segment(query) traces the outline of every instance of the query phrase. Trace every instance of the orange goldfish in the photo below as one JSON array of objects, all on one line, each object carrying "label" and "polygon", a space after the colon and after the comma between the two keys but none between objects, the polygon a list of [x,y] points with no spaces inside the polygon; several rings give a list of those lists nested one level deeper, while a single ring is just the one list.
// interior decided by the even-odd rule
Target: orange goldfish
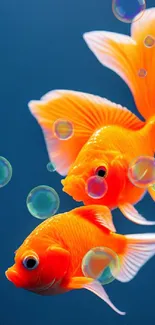
[{"label": "orange goldfish", "polygon": [[[155,199],[155,193],[150,186],[147,190],[143,188],[139,188],[132,184],[128,177],[128,171],[130,163],[136,158],[140,156],[149,156],[154,157],[155,147],[155,98],[154,94],[155,80],[155,45],[149,48],[144,45],[146,37],[150,36],[155,39],[155,8],[145,10],[143,17],[132,24],[131,31],[131,37],[110,32],[99,31],[89,32],[84,34],[84,38],[89,47],[101,63],[114,71],[122,77],[129,87],[133,95],[137,108],[146,121],[141,120],[126,108],[111,102],[104,98],[80,92],[64,90],[58,90],[52,91],[43,96],[40,101],[31,101],[29,104],[29,109],[37,120],[43,131],[48,152],[51,161],[53,161],[57,171],[60,175],[67,176],[62,182],[64,191],[70,195],[77,201],[81,201],[86,205],[94,204],[105,205],[112,209],[119,208],[126,218],[138,224],[145,225],[154,225],[155,222],[148,221],[135,209],[134,205],[143,198],[144,194],[148,191],[154,201]],[[86,190],[86,185],[89,178],[94,175],[97,175],[105,179],[108,189],[104,196],[98,199],[90,197]],[[64,141],[60,140],[55,134],[53,130],[53,126],[54,122],[61,118],[72,122],[74,127],[74,135],[70,138]],[[141,69],[146,70],[146,76],[142,78],[138,75]]]},{"label": "orange goldfish", "polygon": [[66,213],[57,215],[51,218],[46,220],[33,230],[16,252],[15,260],[15,264],[6,271],[6,277],[17,286],[41,295],[50,295],[63,293],[71,290],[84,288],[94,293],[107,303],[113,310],[122,315],[125,313],[118,310],[113,304],[102,286],[98,281],[91,278],[84,277],[82,270],[82,260],[86,253],[93,247],[106,247],[111,249],[119,256],[120,262],[120,271],[116,278],[122,282],[127,282],[133,279],[140,269],[155,253],[155,234],[127,235],[120,235],[115,233],[116,231],[112,221],[112,216],[110,211],[107,207],[95,205],[90,206],[80,207]]}]

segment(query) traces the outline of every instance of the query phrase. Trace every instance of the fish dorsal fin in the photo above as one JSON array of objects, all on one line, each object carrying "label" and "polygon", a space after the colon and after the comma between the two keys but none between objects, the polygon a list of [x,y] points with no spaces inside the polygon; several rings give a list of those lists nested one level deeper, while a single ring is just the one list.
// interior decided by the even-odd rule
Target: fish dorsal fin
[{"label": "fish dorsal fin", "polygon": [[[65,90],[54,90],[42,97],[40,101],[30,101],[28,105],[31,112],[38,122],[42,129],[44,135],[47,148],[50,159],[54,164],[57,172],[63,176],[67,175],[69,168],[74,162],[78,154],[84,145],[95,131],[106,125],[118,125],[129,129],[136,130],[141,128],[144,124],[137,117],[126,108],[116,104],[106,99],[85,93]],[[59,119],[64,119],[73,123],[74,133],[72,137],[64,141],[55,136],[53,129],[54,122]]]},{"label": "fish dorsal fin", "polygon": [[109,208],[105,206],[97,205],[92,205],[90,206],[84,206],[74,209],[74,212],[79,216],[83,218],[96,225],[96,226],[102,228],[100,229],[105,228],[112,232],[116,232],[115,226],[114,226],[112,218],[112,215]]}]

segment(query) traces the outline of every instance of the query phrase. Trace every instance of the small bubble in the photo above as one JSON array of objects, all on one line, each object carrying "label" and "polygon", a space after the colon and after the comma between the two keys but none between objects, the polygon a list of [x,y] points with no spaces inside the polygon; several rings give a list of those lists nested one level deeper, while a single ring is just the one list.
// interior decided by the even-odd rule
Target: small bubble
[{"label": "small bubble", "polygon": [[28,195],[26,203],[27,203],[27,207],[30,213],[35,217],[39,219],[45,219],[50,217],[56,213],[59,208],[60,202],[60,201],[59,197],[57,193],[54,189],[50,187],[45,185],[41,185],[41,186],[36,187],[33,189],[31,191]]},{"label": "small bubble", "polygon": [[144,45],[148,48],[150,48],[154,46],[155,44],[155,38],[150,35],[148,35],[144,40]]},{"label": "small bubble", "polygon": [[97,176],[92,176],[87,180],[86,187],[86,191],[89,197],[93,198],[94,199],[99,199],[101,198],[107,193],[108,187],[106,180],[104,178]]},{"label": "small bubble", "polygon": [[143,78],[147,76],[147,71],[145,69],[141,68],[140,70],[139,68],[138,75],[140,78]]},{"label": "small bubble", "polygon": [[49,162],[46,167],[48,168],[46,169],[50,172],[52,172],[56,171],[56,168],[52,162]]},{"label": "small bubble", "polygon": [[53,130],[54,134],[58,139],[62,140],[66,140],[70,139],[73,135],[74,134],[74,130],[72,122],[66,120],[60,119],[59,119],[55,121],[53,125]]},{"label": "small bubble", "polygon": [[96,247],[87,252],[82,261],[82,271],[84,275],[84,276],[89,277],[100,282],[103,285],[108,284],[114,281],[118,275],[120,271],[120,261],[118,255],[112,250],[106,247]]},{"label": "small bubble", "polygon": [[155,192],[155,184],[153,184],[152,188]]},{"label": "small bubble", "polygon": [[127,23],[131,23],[136,21],[140,19],[142,16],[146,8],[146,4],[145,0],[113,0],[112,3],[112,9],[114,14],[117,19],[123,22]]},{"label": "small bubble", "polygon": [[0,157],[0,188],[3,187],[8,184],[12,177],[12,167],[8,160],[5,158],[1,156]]},{"label": "small bubble", "polygon": [[155,160],[153,157],[145,156],[140,156],[132,161],[129,167],[128,172],[128,176],[130,181],[136,186],[142,188],[146,188],[154,184],[155,182]]}]

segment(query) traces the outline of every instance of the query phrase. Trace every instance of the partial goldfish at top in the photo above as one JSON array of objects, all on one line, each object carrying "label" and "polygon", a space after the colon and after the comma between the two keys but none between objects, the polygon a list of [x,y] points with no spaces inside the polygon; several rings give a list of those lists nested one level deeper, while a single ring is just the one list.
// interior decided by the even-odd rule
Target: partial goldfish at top
[{"label": "partial goldfish at top", "polygon": [[[108,32],[97,31],[85,33],[84,38],[89,47],[101,63],[114,71],[122,77],[129,87],[133,95],[138,110],[145,119],[145,122],[141,120],[132,113],[126,108],[111,102],[105,98],[75,91],[61,90],[52,91],[43,96],[40,101],[31,101],[29,104],[29,109],[37,120],[43,131],[48,152],[51,161],[55,164],[57,172],[66,177],[62,182],[64,191],[70,195],[77,201],[81,201],[86,205],[94,204],[105,205],[112,209],[119,208],[125,217],[138,224],[145,225],[154,225],[155,221],[148,221],[142,216],[138,212],[133,206],[143,198],[144,194],[148,191],[154,201],[155,199],[155,193],[150,186],[147,190],[133,185],[128,177],[128,169],[131,162],[136,158],[140,156],[147,156],[154,157],[155,147],[155,98],[154,94],[155,88],[155,47],[148,48],[144,42],[147,36],[155,37],[155,8],[145,10],[144,15],[137,21],[132,24],[131,31],[131,37],[125,35]],[[53,131],[53,122],[61,118],[72,122],[74,126],[74,132],[73,136],[65,141],[62,141],[56,137]],[[105,195],[97,199],[89,196],[86,190],[86,185],[89,179],[95,175],[104,178],[106,186]],[[147,73],[145,77],[141,78],[139,74],[140,69],[144,69]]]},{"label": "partial goldfish at top", "polygon": [[120,271],[115,278],[122,282],[127,282],[133,279],[140,269],[151,257],[155,255],[155,234],[127,235],[120,235],[115,233],[115,229],[112,221],[112,217],[109,208],[102,206],[94,206],[90,206],[77,208],[71,211],[57,215],[43,222],[27,237],[23,243],[15,253],[15,264],[6,271],[7,278],[17,286],[41,295],[51,295],[64,293],[70,290],[84,288],[94,293],[108,304],[113,310],[122,315],[125,314],[116,308],[113,304],[100,283],[92,278],[84,277],[82,271],[82,261],[86,253],[91,249],[97,247],[107,247],[117,254],[120,260]]}]

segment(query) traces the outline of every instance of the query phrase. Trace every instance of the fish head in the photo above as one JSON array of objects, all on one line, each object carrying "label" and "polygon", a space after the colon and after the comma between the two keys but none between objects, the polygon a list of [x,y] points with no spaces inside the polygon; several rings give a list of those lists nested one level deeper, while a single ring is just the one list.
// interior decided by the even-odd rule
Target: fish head
[{"label": "fish head", "polygon": [[69,267],[70,261],[70,256],[68,252],[64,249],[54,244],[52,246],[49,240],[43,242],[40,240],[34,240],[34,246],[32,241],[30,246],[25,244],[25,243],[16,251],[15,256],[15,261],[14,265],[9,268],[5,273],[7,279],[13,283],[17,287],[25,289],[41,295],[58,294],[61,288],[61,285],[67,273]]},{"label": "fish head", "polygon": [[[127,170],[128,170],[126,161],[123,155],[118,152],[97,152],[96,150],[95,154],[88,153],[83,159],[79,159],[79,157],[71,167],[67,176],[62,182],[63,186],[63,191],[72,196],[75,201],[82,202],[86,205],[93,204],[99,204],[108,206],[110,208],[117,206],[119,199],[124,188],[127,180]],[[90,195],[89,188],[89,182],[92,181],[92,185],[95,180],[101,184],[101,191],[103,186],[104,187],[102,195]]]}]

